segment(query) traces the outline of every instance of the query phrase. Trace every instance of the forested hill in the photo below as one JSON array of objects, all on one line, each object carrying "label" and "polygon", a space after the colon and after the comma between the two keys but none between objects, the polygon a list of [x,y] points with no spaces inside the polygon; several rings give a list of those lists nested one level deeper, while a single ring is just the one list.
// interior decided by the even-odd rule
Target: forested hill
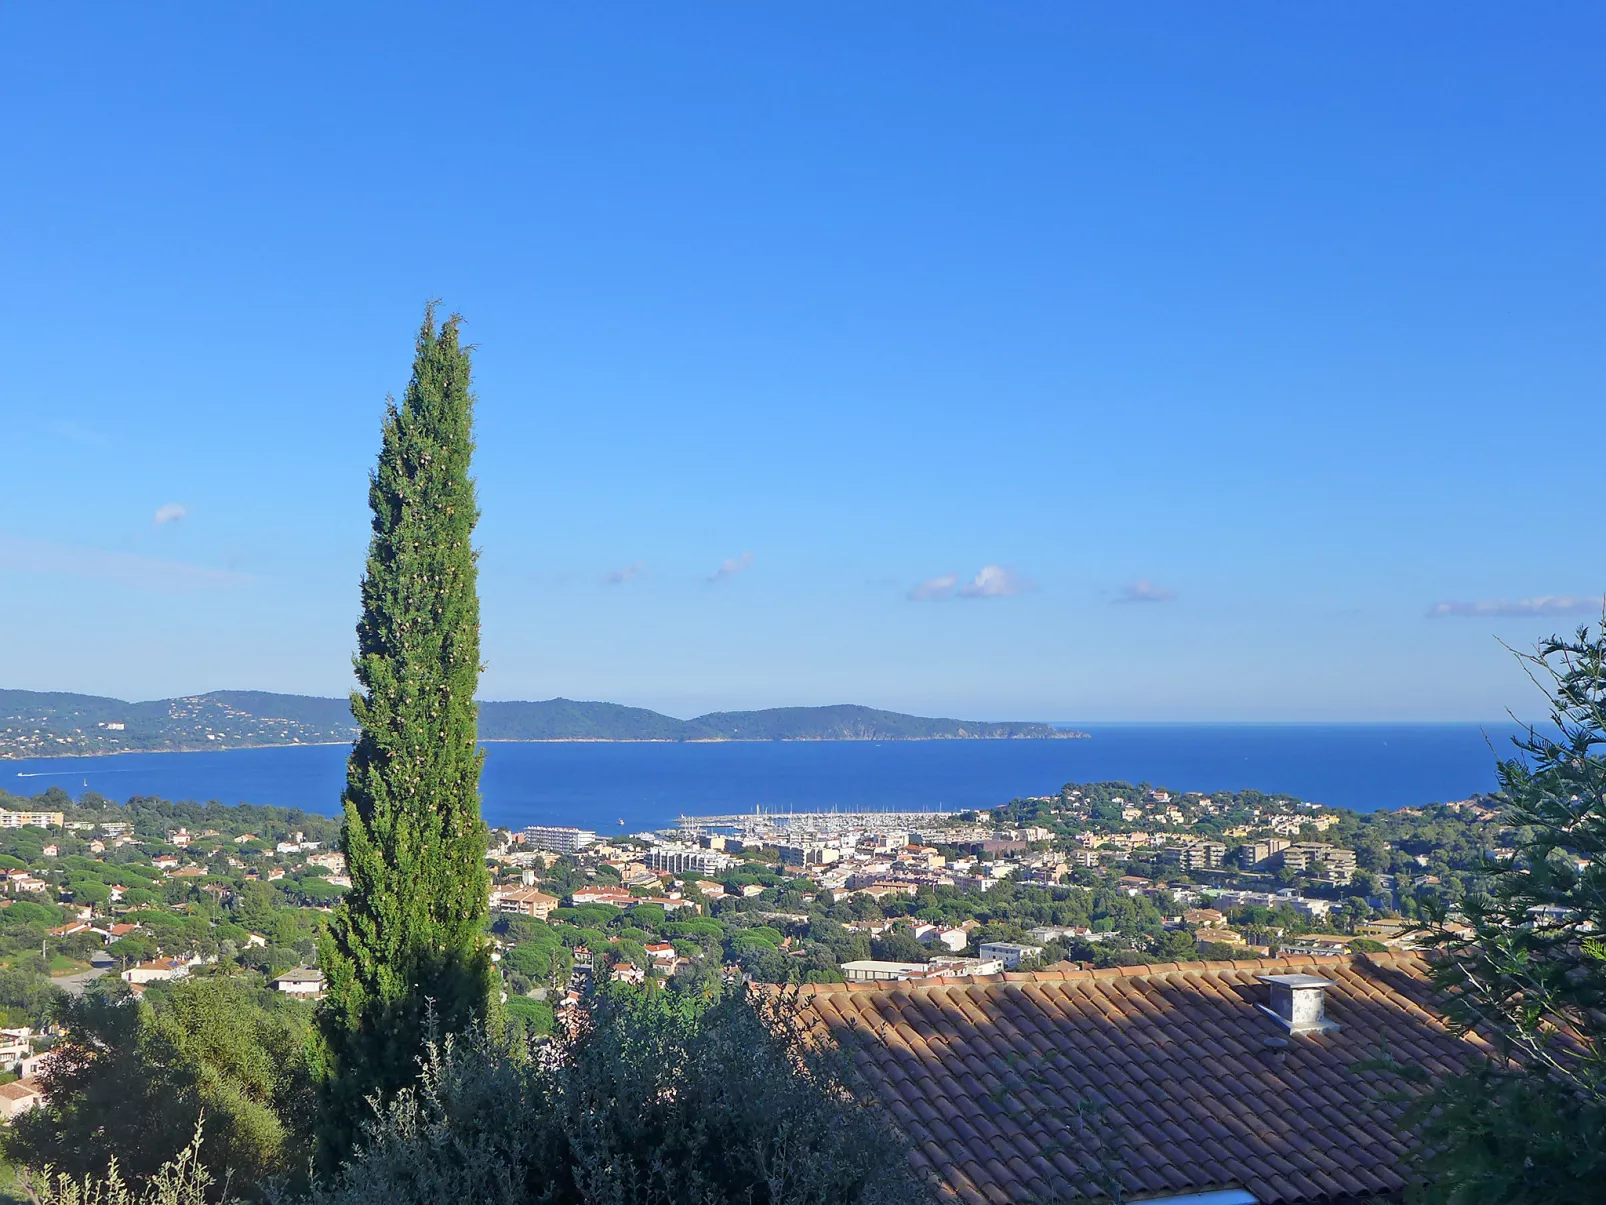
[{"label": "forested hill", "polygon": [[[356,735],[347,700],[245,691],[219,691],[195,696],[140,702],[77,694],[0,690],[0,757],[31,757],[135,751],[189,750],[348,742]],[[641,708],[560,698],[535,702],[482,702],[478,730],[485,740],[595,740],[599,741],[1049,739],[1083,735],[1035,723],[1000,723],[919,717],[853,705],[710,713],[685,721]]]}]

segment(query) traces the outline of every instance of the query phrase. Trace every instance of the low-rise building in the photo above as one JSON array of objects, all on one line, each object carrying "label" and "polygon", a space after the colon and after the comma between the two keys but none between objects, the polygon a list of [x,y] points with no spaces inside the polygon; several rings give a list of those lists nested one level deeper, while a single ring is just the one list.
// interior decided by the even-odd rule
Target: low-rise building
[{"label": "low-rise building", "polygon": [[8,1122],[25,1112],[42,1106],[44,1102],[44,1095],[42,1087],[36,1078],[28,1077],[5,1084],[0,1084],[0,1119]]},{"label": "low-rise building", "polygon": [[189,974],[192,963],[186,959],[174,957],[166,957],[138,963],[122,972],[120,977],[123,981],[135,985],[142,985],[155,981],[166,981],[186,978]]},{"label": "low-rise building", "polygon": [[969,943],[969,935],[965,930],[955,927],[945,927],[933,925],[916,926],[915,936],[922,944],[945,949],[956,954],[965,950]]},{"label": "low-rise building", "polygon": [[324,990],[324,978],[319,970],[311,968],[296,968],[277,977],[271,984],[276,990],[296,998],[313,1000],[322,998]]},{"label": "low-rise building", "polygon": [[1040,957],[1044,951],[1042,946],[1015,942],[997,941],[980,943],[979,952],[981,959],[996,959],[1002,962],[1005,968],[1011,970],[1017,969],[1024,960]]},{"label": "low-rise building", "polygon": [[1037,926],[1027,931],[1036,942],[1044,943],[1055,940],[1066,941],[1092,938],[1093,932],[1088,926]]},{"label": "low-rise building", "polygon": [[1006,969],[1001,960],[952,956],[936,956],[926,966],[926,974],[914,978],[922,979],[998,975]]},{"label": "low-rise building", "polygon": [[928,964],[869,959],[852,961],[840,965],[843,976],[849,982],[898,981],[907,980],[927,973]]},{"label": "low-rise building", "polygon": [[492,912],[522,915],[545,921],[560,902],[558,897],[544,893],[536,888],[520,885],[509,887],[493,887],[490,892],[489,906]]},{"label": "low-rise building", "polygon": [[594,886],[580,889],[570,893],[570,903],[575,906],[582,906],[588,904],[605,904],[617,907],[626,907],[635,900],[628,891],[619,888],[604,886]]}]

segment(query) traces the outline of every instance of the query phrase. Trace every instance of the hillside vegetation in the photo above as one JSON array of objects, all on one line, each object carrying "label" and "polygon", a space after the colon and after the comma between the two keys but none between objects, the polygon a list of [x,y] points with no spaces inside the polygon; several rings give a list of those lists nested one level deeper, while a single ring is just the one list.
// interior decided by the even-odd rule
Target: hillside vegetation
[{"label": "hillside vegetation", "polygon": [[[227,691],[141,702],[70,693],[0,690],[0,757],[32,757],[350,742],[357,733],[347,700],[252,691]],[[542,701],[480,702],[478,732],[482,740],[586,740],[609,741],[1010,739],[1053,739],[1084,735],[1038,723],[1000,723],[915,716],[852,705],[709,713],[686,721],[641,708],[559,698]]]}]

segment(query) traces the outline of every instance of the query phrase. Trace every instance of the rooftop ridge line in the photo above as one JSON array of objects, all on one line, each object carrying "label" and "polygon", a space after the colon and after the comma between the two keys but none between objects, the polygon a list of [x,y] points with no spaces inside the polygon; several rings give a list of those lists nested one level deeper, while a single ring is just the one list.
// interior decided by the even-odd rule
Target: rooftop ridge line
[{"label": "rooftop ridge line", "polygon": [[1421,965],[1426,961],[1418,953],[1393,951],[1386,953],[1355,953],[1343,955],[1295,955],[1279,958],[1248,960],[1155,963],[1101,968],[1076,968],[1005,972],[989,975],[934,976],[920,979],[797,985],[798,993],[808,997],[846,992],[926,991],[935,988],[1042,983],[1064,983],[1143,978],[1163,979],[1178,974],[1271,973],[1301,967],[1373,966],[1382,969],[1407,964]]}]

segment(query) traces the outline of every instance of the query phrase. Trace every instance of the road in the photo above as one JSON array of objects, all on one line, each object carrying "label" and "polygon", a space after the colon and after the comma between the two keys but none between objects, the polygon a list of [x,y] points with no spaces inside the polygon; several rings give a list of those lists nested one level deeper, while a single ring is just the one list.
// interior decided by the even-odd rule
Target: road
[{"label": "road", "polygon": [[108,971],[92,967],[91,969],[66,976],[52,977],[52,984],[66,991],[72,996],[82,996],[90,982]]}]

